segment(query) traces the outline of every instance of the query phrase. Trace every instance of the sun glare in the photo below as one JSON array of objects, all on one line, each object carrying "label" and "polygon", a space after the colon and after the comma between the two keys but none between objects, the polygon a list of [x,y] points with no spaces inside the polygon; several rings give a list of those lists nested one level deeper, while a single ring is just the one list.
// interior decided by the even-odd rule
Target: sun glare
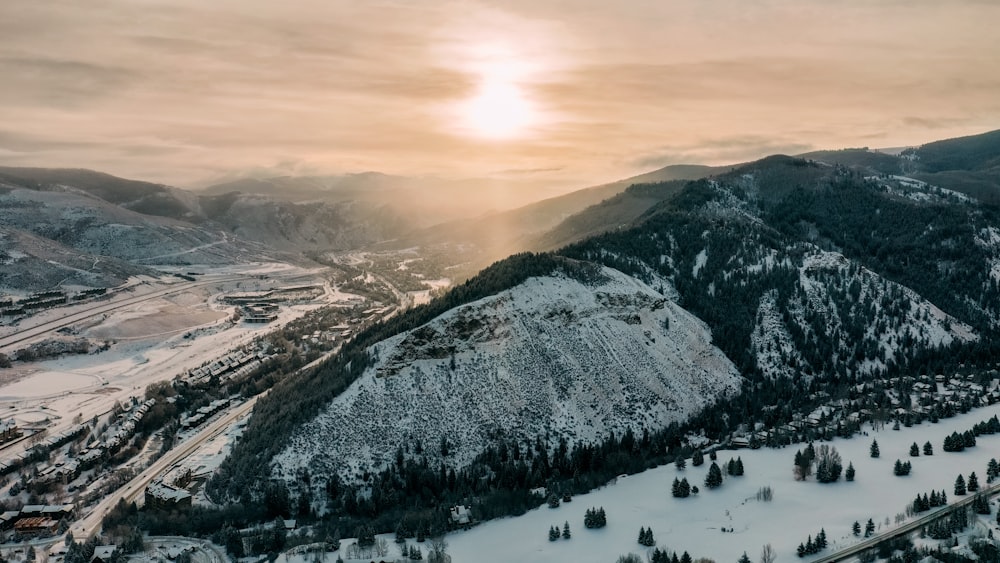
[{"label": "sun glare", "polygon": [[503,79],[485,77],[474,97],[464,102],[461,111],[465,127],[474,135],[490,139],[508,139],[524,135],[533,123],[535,113],[531,103],[526,97],[521,87],[514,83]]}]

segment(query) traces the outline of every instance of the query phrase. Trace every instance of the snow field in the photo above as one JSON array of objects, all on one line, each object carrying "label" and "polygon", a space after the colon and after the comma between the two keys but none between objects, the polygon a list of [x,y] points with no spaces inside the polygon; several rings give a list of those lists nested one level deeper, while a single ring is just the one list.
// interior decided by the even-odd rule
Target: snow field
[{"label": "snow field", "polygon": [[[710,463],[707,455],[704,465],[679,471],[672,464],[627,477],[553,509],[543,506],[519,517],[493,521],[447,537],[454,563],[561,562],[612,563],[621,555],[632,551],[644,557],[647,549],[636,542],[640,527],[652,528],[658,547],[690,553],[693,558],[708,557],[720,562],[734,563],[745,550],[755,562],[764,544],[771,543],[779,561],[796,561],[796,546],[825,528],[830,546],[820,554],[806,557],[807,562],[860,541],[851,534],[852,522],[874,520],[878,532],[895,526],[896,514],[903,513],[918,493],[945,490],[950,503],[957,499],[953,494],[955,477],[975,471],[982,487],[986,483],[986,465],[991,457],[1000,457],[1000,435],[980,436],[976,447],[957,453],[944,453],[941,442],[948,433],[968,430],[976,423],[1000,413],[1000,403],[933,424],[928,423],[894,432],[889,425],[877,432],[868,425],[864,426],[869,435],[816,443],[833,445],[842,456],[845,469],[851,461],[857,472],[855,481],[820,484],[813,479],[796,483],[791,472],[794,453],[806,444],[797,444],[781,449],[718,451],[720,468],[731,458],[742,457],[746,473],[741,477],[726,477],[723,487],[709,491],[702,485]],[[609,524],[602,530],[587,530],[583,524],[584,511],[591,506],[604,506]],[[674,477],[685,477],[702,492],[685,499],[674,499],[669,491]],[[573,539],[548,542],[547,533],[549,526],[570,522]],[[910,458],[908,452],[913,441],[921,447],[926,440],[932,443],[935,455]],[[911,461],[914,470],[906,478],[893,476],[894,460]],[[755,501],[758,489],[769,485],[775,494],[772,502]],[[872,439],[878,440],[882,456],[874,460],[868,455]]]}]

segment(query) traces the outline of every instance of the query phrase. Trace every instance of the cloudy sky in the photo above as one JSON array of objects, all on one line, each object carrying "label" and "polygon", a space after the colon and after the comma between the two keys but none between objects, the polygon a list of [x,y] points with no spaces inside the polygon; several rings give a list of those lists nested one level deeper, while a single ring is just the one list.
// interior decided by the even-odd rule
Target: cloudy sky
[{"label": "cloudy sky", "polygon": [[0,165],[81,167],[188,187],[246,175],[341,173],[374,170],[393,174],[530,179],[579,188],[674,163],[724,164],[774,153],[851,146],[892,147],[1000,128],[1000,3],[993,0],[654,0],[456,0],[2,0],[0,8]]}]

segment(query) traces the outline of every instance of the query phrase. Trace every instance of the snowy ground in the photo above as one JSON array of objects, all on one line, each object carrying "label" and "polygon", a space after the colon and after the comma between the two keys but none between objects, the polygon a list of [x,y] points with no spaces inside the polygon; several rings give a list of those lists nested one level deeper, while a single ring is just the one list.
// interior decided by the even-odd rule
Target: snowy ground
[{"label": "snowy ground", "polygon": [[[243,274],[272,276],[267,279],[250,278],[221,287],[199,287],[187,292],[146,301],[77,324],[72,328],[80,336],[115,342],[108,351],[89,355],[67,356],[52,360],[17,365],[9,369],[0,369],[0,419],[16,418],[23,424],[45,412],[51,425],[48,432],[55,433],[70,426],[77,415],[86,420],[109,411],[117,401],[125,402],[131,397],[142,397],[146,386],[153,382],[171,379],[277,328],[320,306],[357,297],[328,290],[325,296],[312,303],[281,307],[278,320],[269,324],[231,323],[233,307],[220,304],[216,299],[222,292],[251,291],[307,282],[322,283],[315,271],[264,264],[254,264],[241,268],[213,269],[212,274],[224,275]],[[27,443],[23,441],[0,450],[0,461],[12,458],[23,450]],[[183,271],[196,271],[197,267],[189,266]],[[47,312],[53,314],[63,309]]]},{"label": "snowy ground", "polygon": [[[610,563],[629,551],[645,556],[646,548],[636,543],[640,527],[652,527],[658,546],[723,562],[735,562],[745,550],[754,561],[765,543],[773,544],[779,561],[794,561],[797,545],[824,528],[831,547],[810,560],[860,541],[851,534],[852,522],[873,519],[879,531],[895,525],[896,519],[918,493],[945,490],[951,502],[956,475],[974,471],[984,485],[987,460],[1000,456],[1000,435],[978,437],[977,446],[960,453],[942,452],[943,437],[954,431],[967,431],[973,424],[1000,413],[999,404],[934,424],[929,423],[896,432],[887,427],[877,432],[865,427],[870,436],[830,442],[841,453],[845,466],[851,461],[858,472],[854,483],[819,484],[814,480],[795,482],[792,475],[793,456],[801,444],[778,450],[763,449],[719,452],[719,463],[740,455],[747,471],[744,477],[728,477],[722,487],[711,492],[702,486],[709,463],[679,471],[672,464],[626,478],[551,510],[544,506],[522,516],[490,522],[447,537],[454,563],[561,562]],[[585,509],[602,505],[607,513],[608,527],[589,531],[582,523]],[[703,490],[687,499],[673,499],[670,488],[674,477],[684,477]],[[561,526],[568,520],[573,539],[548,542],[547,530],[553,525]],[[909,458],[909,444],[931,441],[935,455]],[[893,476],[894,460],[912,461],[913,471],[908,477]],[[755,493],[763,486],[773,487],[773,502],[756,502]],[[879,440],[881,458],[869,458],[871,439]],[[985,524],[979,523],[980,533],[986,535]]]}]

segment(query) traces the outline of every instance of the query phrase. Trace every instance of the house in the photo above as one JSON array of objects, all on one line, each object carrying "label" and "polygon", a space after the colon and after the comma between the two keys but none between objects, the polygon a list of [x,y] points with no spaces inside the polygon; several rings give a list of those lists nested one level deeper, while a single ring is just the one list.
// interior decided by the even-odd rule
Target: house
[{"label": "house", "polygon": [[57,534],[59,527],[58,521],[50,518],[42,517],[29,517],[19,519],[14,526],[16,534],[22,537],[37,537]]},{"label": "house", "polygon": [[96,546],[93,555],[90,560],[91,563],[109,563],[117,550],[116,545],[106,545],[102,546]]},{"label": "house", "polygon": [[461,525],[470,524],[471,518],[468,507],[462,505],[458,505],[450,508],[450,513],[451,519],[454,524]]}]

